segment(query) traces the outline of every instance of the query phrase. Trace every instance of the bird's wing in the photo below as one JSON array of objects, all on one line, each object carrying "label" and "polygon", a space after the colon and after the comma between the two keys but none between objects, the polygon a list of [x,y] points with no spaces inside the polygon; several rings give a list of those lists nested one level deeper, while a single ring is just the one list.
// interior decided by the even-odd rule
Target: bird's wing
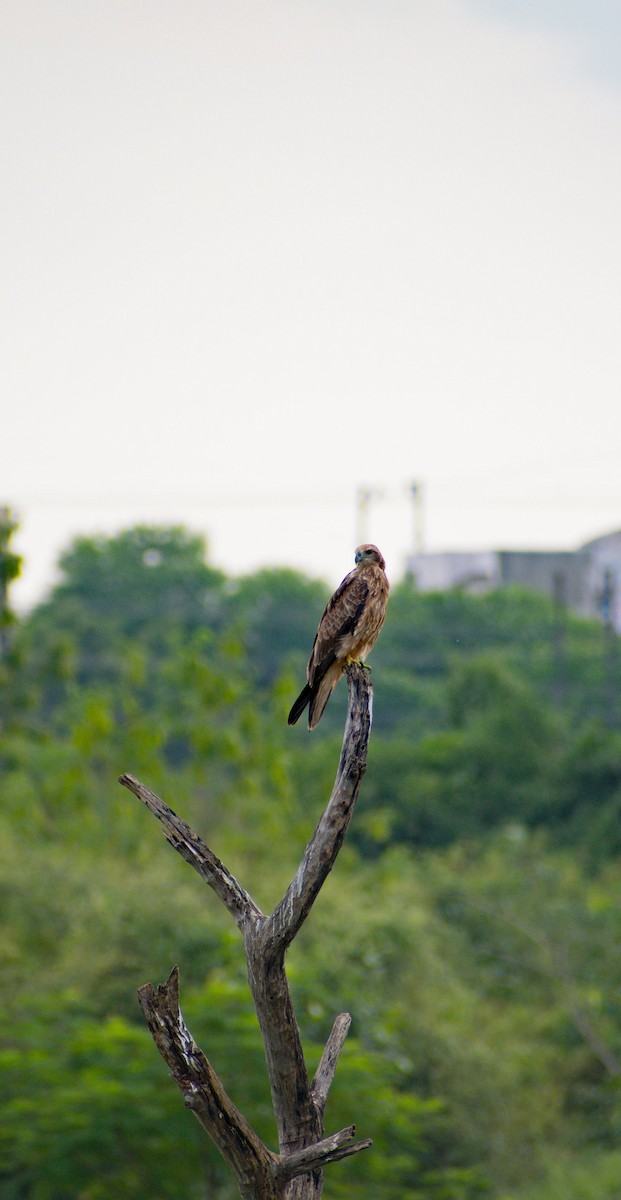
[{"label": "bird's wing", "polygon": [[343,640],[354,632],[365,608],[369,595],[369,585],[363,574],[354,569],[341,583],[327,604],[319,624],[308,666],[308,681],[311,687],[317,684],[329,668],[339,657]]}]

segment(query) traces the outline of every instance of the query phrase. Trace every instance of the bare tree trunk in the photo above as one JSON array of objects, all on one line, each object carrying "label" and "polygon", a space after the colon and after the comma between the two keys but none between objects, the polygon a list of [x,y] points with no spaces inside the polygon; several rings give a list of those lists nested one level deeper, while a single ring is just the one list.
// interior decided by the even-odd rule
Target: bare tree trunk
[{"label": "bare tree trunk", "polygon": [[139,1002],[158,1049],[168,1065],[188,1107],[204,1127],[233,1171],[243,1200],[320,1200],[325,1165],[371,1146],[371,1140],[355,1141],[355,1125],[324,1138],[323,1116],[338,1057],[350,1025],[348,1013],[337,1016],[313,1081],[309,1080],[284,965],[285,953],[310,911],[343,843],[365,769],[372,710],[372,691],[368,669],[354,663],[347,668],[349,702],[341,758],[332,794],[289,887],[271,915],[263,914],[247,892],[193,830],[157,796],[130,775],[123,775],[119,782],[133,792],[161,822],[166,839],[193,866],[224,903],[242,933],[249,982],[263,1039],[278,1136],[278,1154],[268,1149],[230,1099],[205,1055],[195,1043],[180,1013],[178,972],[175,966],[166,982],[155,989],[150,983],[139,989]]}]

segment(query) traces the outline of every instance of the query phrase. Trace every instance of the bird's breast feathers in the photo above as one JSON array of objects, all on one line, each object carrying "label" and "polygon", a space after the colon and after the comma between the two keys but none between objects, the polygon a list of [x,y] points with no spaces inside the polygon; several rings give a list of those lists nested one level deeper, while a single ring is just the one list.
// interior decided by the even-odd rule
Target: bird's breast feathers
[{"label": "bird's breast feathers", "polygon": [[344,582],[343,591],[336,604],[331,630],[333,649],[337,660],[342,663],[349,658],[364,659],[374,645],[384,620],[388,593],[388,584],[384,572],[377,566],[369,564],[351,573]]},{"label": "bird's breast feathers", "polygon": [[313,729],[319,721],[332,691],[343,674],[349,659],[364,660],[374,645],[384,620],[390,584],[384,572],[385,562],[376,546],[366,544],[357,548],[355,557],[356,567],[346,576],[329,601],[322,615],[312,649],[307,669],[307,683],[292,707],[288,718],[289,724],[295,724],[304,708],[309,704],[309,728]]}]

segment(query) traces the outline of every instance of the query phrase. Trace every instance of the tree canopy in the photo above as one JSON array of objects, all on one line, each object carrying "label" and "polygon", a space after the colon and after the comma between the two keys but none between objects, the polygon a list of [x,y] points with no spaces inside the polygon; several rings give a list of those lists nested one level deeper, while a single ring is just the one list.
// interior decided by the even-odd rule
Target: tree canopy
[{"label": "tree canopy", "polygon": [[[126,769],[142,778],[188,819],[245,879],[262,907],[279,897],[322,809],[336,770],[345,699],[338,688],[316,733],[286,727],[286,712],[300,683],[328,586],[290,570],[265,570],[234,580],[210,566],[203,540],[181,528],[139,528],[108,538],[78,538],[61,558],[59,581],[44,604],[9,626],[0,671],[0,889],[5,927],[0,952],[0,1069],[5,1087],[0,1127],[0,1200],[89,1200],[235,1196],[224,1169],[171,1089],[139,1015],[135,989],[179,963],[190,1022],[214,1050],[214,1066],[264,1139],[273,1137],[261,1045],[236,935],[115,779]],[[376,713],[367,773],[349,842],[290,958],[289,969],[306,1046],[318,1057],[335,1011],[349,1009],[354,1021],[327,1111],[335,1129],[355,1110],[361,1136],[373,1136],[377,1152],[333,1168],[324,1195],[362,1200],[615,1200],[618,1195],[621,1050],[619,999],[621,742],[619,695],[612,693],[602,626],[566,613],[559,641],[557,613],[545,597],[511,589],[478,597],[456,592],[421,596],[407,579],[394,586],[384,630],[372,657]],[[5,580],[7,589],[20,564],[7,557]]]}]

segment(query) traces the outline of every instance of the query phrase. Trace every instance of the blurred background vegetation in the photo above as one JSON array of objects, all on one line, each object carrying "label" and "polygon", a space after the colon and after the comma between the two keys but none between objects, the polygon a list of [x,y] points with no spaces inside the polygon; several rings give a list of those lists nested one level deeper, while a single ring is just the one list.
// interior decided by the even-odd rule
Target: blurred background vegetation
[{"label": "blurred background vegetation", "polygon": [[[135,528],[114,537],[78,538],[60,561],[60,580],[48,599],[22,620],[10,619],[10,584],[18,569],[6,521],[1,529],[0,809],[1,1200],[227,1200],[237,1195],[220,1160],[180,1101],[141,1019],[135,989],[180,964],[185,1017],[235,1100],[271,1145],[274,1135],[262,1050],[236,930],[209,891],[163,841],[157,825],[116,781],[123,770],[137,775],[195,826],[265,908],[280,897],[330,792],[340,746],[347,688],[340,685],[316,734],[286,725],[328,587],[282,568],[232,580],[209,565],[202,539],[181,528]],[[327,1112],[328,1132],[355,1121],[360,1135],[374,1137],[374,1149],[326,1171],[326,1200],[618,1200],[621,1175],[621,696],[609,637],[598,624],[558,613],[545,597],[509,590],[476,598],[459,592],[421,596],[406,580],[393,588],[386,625],[374,653],[375,715],[368,769],[348,842],[289,958],[289,970],[311,1072],[338,1011],[349,1010],[354,1018]]]}]

